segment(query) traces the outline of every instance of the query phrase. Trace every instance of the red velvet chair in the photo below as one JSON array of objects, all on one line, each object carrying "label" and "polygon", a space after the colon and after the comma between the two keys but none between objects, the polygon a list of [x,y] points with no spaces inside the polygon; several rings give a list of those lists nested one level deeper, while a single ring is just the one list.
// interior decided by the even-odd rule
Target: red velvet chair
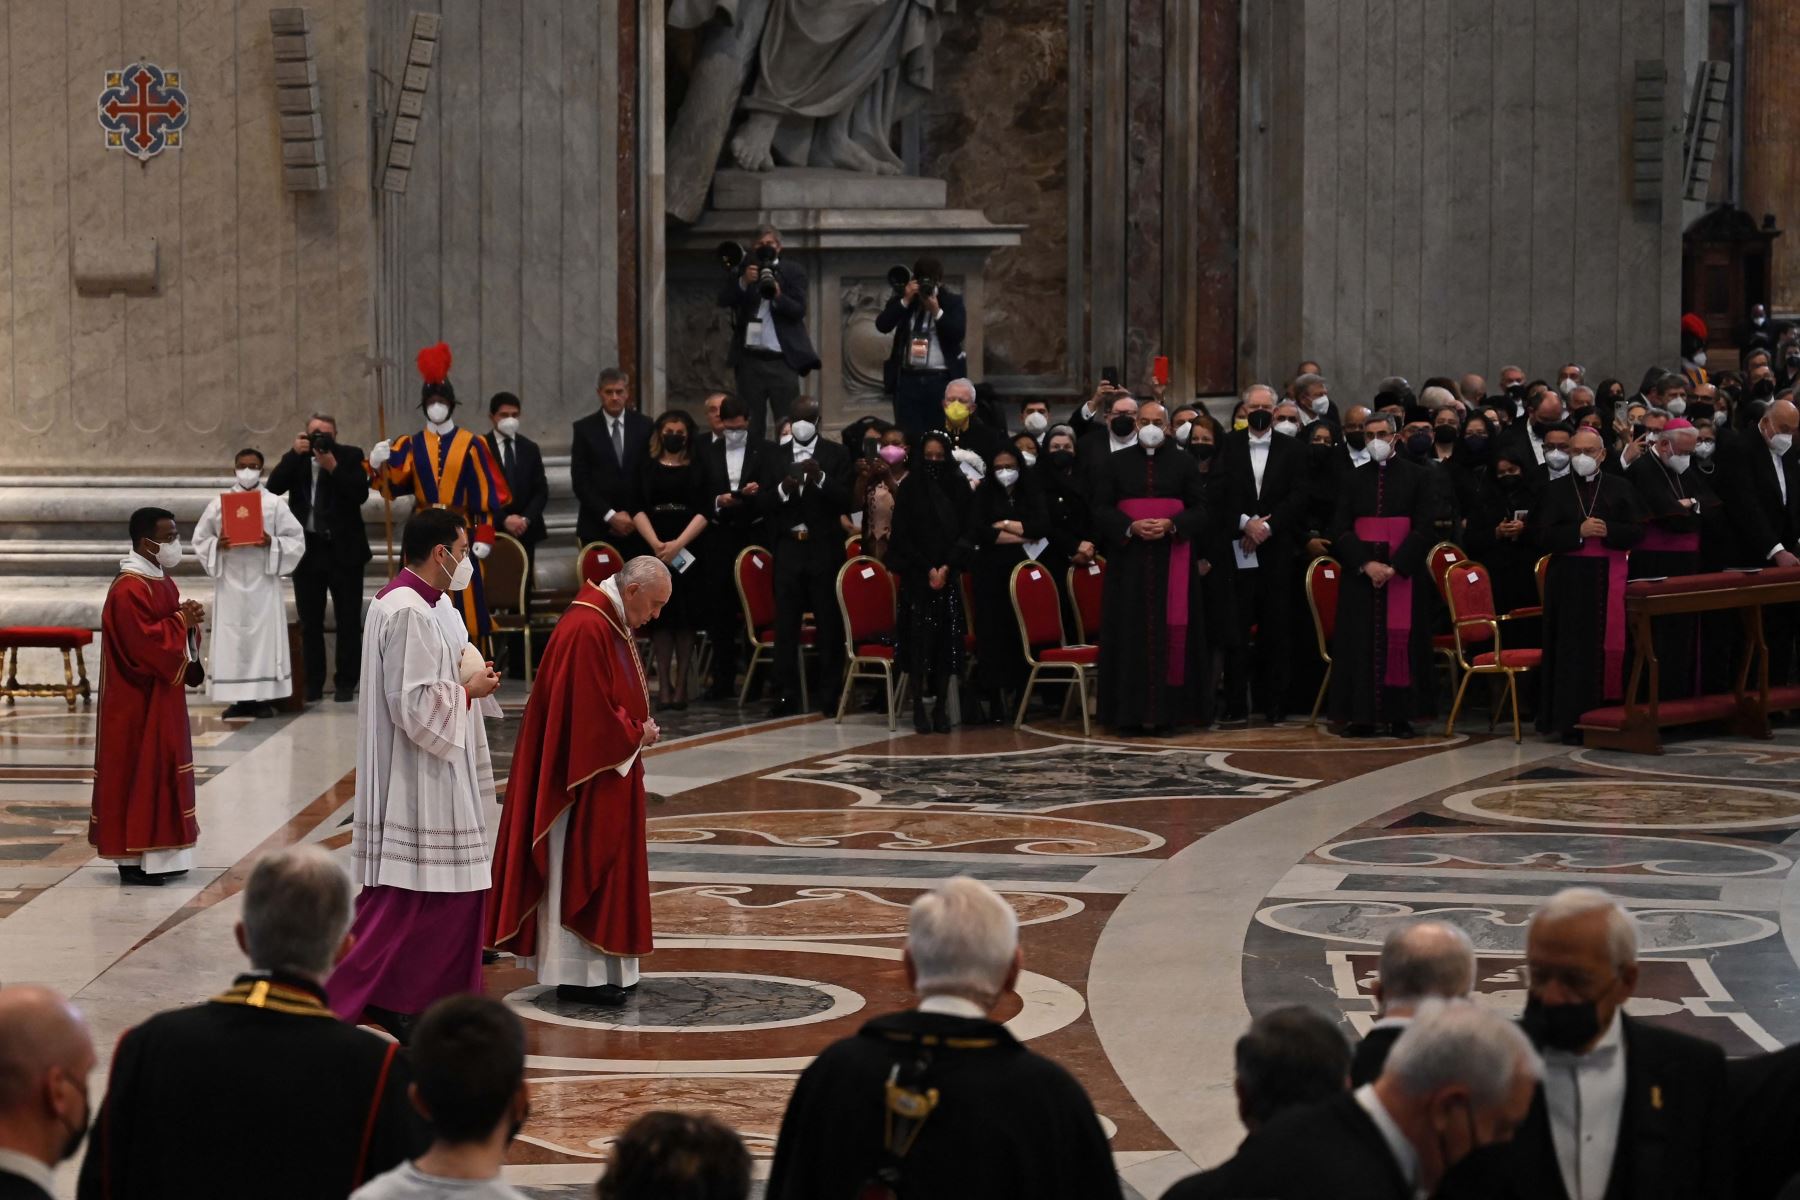
[{"label": "red velvet chair", "polygon": [[1103,597],[1105,558],[1097,555],[1089,566],[1069,566],[1066,578],[1076,621],[1078,642],[1082,644],[1098,644],[1103,612]]},{"label": "red velvet chair", "polygon": [[[1468,557],[1454,542],[1444,541],[1433,545],[1427,555],[1426,568],[1441,601],[1448,605],[1445,577],[1447,571]],[[1434,655],[1443,660],[1450,673],[1452,686],[1457,683],[1459,671],[1454,633],[1433,634],[1432,642]]]},{"label": "red velvet chair", "polygon": [[1307,567],[1304,578],[1306,595],[1311,613],[1320,655],[1326,667],[1308,723],[1309,727],[1315,726],[1329,688],[1333,667],[1331,649],[1334,637],[1339,593],[1341,589],[1342,567],[1337,560],[1328,556],[1322,556],[1313,560]]},{"label": "red velvet chair", "polygon": [[[1446,574],[1446,598],[1449,605],[1458,664],[1463,673],[1446,726],[1446,737],[1451,735],[1470,680],[1476,675],[1502,675],[1511,701],[1515,742],[1522,742],[1522,735],[1516,677],[1540,667],[1544,651],[1538,648],[1504,649],[1502,639],[1502,625],[1508,618],[1496,613],[1489,571],[1479,563],[1464,560]],[[1470,648],[1491,644],[1491,649],[1470,654]],[[1497,713],[1490,711],[1490,732]]]},{"label": "red velvet chair", "polygon": [[1084,737],[1090,734],[1088,703],[1088,675],[1097,668],[1099,647],[1091,645],[1065,645],[1060,600],[1050,569],[1030,560],[1015,565],[1010,580],[1011,596],[1026,659],[1031,668],[1015,720],[1015,730],[1022,727],[1033,690],[1044,675],[1075,683],[1075,695],[1080,701]]},{"label": "red velvet chair", "polygon": [[[751,546],[741,551],[734,563],[734,577],[745,619],[746,634],[754,651],[747,665],[739,700],[740,705],[747,701],[757,666],[773,661],[775,614],[772,555],[765,547]],[[817,631],[815,624],[803,624],[800,634],[799,671],[802,711],[811,711],[805,669],[805,651],[815,646]]]},{"label": "red velvet chair", "polygon": [[844,546],[846,561],[863,556],[864,550],[864,542],[861,534],[853,534],[846,538]]},{"label": "red velvet chair", "polygon": [[578,571],[583,581],[597,585],[616,574],[624,565],[623,557],[615,547],[604,541],[594,541],[583,546],[578,555]]},{"label": "red velvet chair", "polygon": [[883,683],[890,733],[896,729],[896,710],[904,685],[904,676],[898,673],[895,660],[896,612],[896,584],[883,564],[875,559],[861,555],[846,562],[840,569],[835,587],[845,635],[847,666],[836,720],[841,723],[847,710],[854,681],[879,679]]}]

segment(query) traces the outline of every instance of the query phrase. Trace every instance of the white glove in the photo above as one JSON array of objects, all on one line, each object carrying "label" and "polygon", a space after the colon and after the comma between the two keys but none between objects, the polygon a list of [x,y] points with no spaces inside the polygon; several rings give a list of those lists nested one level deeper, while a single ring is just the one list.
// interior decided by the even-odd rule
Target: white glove
[{"label": "white glove", "polygon": [[479,560],[484,560],[491,552],[492,547],[490,543],[476,542],[471,545],[470,550],[474,557]]},{"label": "white glove", "polygon": [[952,451],[953,459],[958,463],[963,474],[972,482],[978,482],[985,473],[985,462],[979,455],[969,450],[959,448]]},{"label": "white glove", "polygon": [[378,469],[382,468],[390,458],[392,453],[391,442],[384,440],[372,447],[369,456],[369,462],[372,468]]}]

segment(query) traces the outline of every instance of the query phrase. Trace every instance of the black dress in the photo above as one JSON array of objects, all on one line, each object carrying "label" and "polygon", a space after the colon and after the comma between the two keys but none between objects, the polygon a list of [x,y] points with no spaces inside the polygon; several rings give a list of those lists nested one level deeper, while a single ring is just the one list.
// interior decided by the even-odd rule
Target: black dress
[{"label": "black dress", "polygon": [[[645,513],[659,541],[670,542],[681,534],[695,515],[709,511],[705,469],[697,462],[670,466],[647,458],[641,464],[637,478],[638,510]],[[671,568],[672,592],[660,615],[646,627],[651,631],[692,631],[706,626],[710,609],[704,581],[708,575],[698,560],[681,573]],[[686,547],[696,558],[705,551],[704,538],[697,538]]]},{"label": "black dress", "polygon": [[1009,492],[993,479],[984,480],[974,492],[964,541],[972,556],[971,581],[977,640],[976,686],[984,692],[1013,691],[1023,686],[1029,672],[1011,599],[1010,584],[1013,567],[1029,558],[1024,545],[999,543],[993,524],[998,521],[1021,521],[1026,543],[1047,537],[1049,524],[1042,496],[1032,475],[1024,474]]},{"label": "black dress", "polygon": [[[1046,459],[1041,459],[1034,471],[1043,497],[1049,525],[1047,536],[1050,544],[1039,558],[1053,575],[1061,598],[1064,628],[1070,640],[1074,639],[1077,627],[1072,596],[1068,593],[1068,570],[1081,543],[1095,541],[1089,501],[1072,467],[1066,471],[1059,470]],[[1088,630],[1085,635],[1091,640],[1098,638],[1099,630]]]},{"label": "black dress", "polygon": [[[900,600],[897,616],[898,647],[896,656],[900,669],[910,675],[916,696],[938,695],[931,689],[962,670],[967,624],[961,601],[960,561],[965,555],[960,534],[966,525],[971,494],[954,463],[921,465],[910,472],[897,489],[885,563],[899,580]],[[930,570],[950,566],[945,588],[930,587]]]}]

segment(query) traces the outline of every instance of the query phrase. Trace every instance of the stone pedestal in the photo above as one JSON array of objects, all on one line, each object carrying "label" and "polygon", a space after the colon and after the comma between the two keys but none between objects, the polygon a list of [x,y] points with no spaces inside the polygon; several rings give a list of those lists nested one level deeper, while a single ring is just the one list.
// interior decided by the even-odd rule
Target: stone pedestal
[{"label": "stone pedestal", "polygon": [[920,254],[931,253],[943,261],[946,284],[966,300],[969,318],[965,344],[971,377],[980,380],[983,360],[986,264],[992,250],[1020,244],[1025,226],[994,224],[978,211],[948,208],[945,182],[935,179],[878,177],[821,169],[781,169],[767,173],[720,171],[714,181],[711,209],[694,225],[671,230],[668,244],[669,406],[697,411],[706,392],[734,384],[727,358],[731,330],[729,313],[715,303],[724,273],[713,251],[723,239],[750,243],[759,225],[772,224],[782,232],[785,259],[799,262],[811,281],[807,325],[823,366],[803,381],[803,390],[821,400],[825,429],[833,431],[867,413],[891,416],[891,401],[882,391],[883,365],[892,347],[891,338],[874,330],[874,320],[892,293],[885,276],[894,264],[910,265]]}]

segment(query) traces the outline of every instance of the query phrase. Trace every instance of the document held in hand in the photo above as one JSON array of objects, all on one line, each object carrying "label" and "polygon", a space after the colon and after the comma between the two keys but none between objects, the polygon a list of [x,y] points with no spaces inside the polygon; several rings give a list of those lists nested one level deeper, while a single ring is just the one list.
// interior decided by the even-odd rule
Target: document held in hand
[{"label": "document held in hand", "polygon": [[232,547],[259,544],[265,539],[262,504],[264,495],[259,491],[234,491],[221,494],[221,531]]}]

